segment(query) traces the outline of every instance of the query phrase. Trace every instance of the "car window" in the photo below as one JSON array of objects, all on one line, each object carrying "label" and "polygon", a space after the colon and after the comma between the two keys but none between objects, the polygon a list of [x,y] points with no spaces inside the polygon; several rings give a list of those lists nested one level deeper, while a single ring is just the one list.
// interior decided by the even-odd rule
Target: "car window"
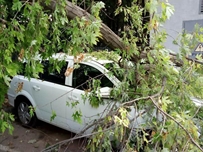
[{"label": "car window", "polygon": [[40,74],[40,79],[58,84],[65,85],[65,72],[67,68],[68,62],[65,62],[67,63],[63,66],[62,67],[60,73],[56,70],[52,70],[53,66],[50,64],[48,60],[44,61],[42,61],[42,63],[44,67],[44,72]]},{"label": "car window", "polygon": [[124,74],[123,70],[118,64],[114,63],[107,63],[103,65],[105,68],[111,72],[112,72],[112,73],[119,81],[123,81],[124,77],[123,79],[123,72]]},{"label": "car window", "polygon": [[76,88],[83,90],[85,90],[90,89],[91,85],[91,81],[94,79],[99,79],[101,82],[100,87],[113,87],[113,83],[102,73],[97,69],[91,66],[83,64],[79,64],[79,67],[75,69],[74,68],[73,75],[73,87]]}]

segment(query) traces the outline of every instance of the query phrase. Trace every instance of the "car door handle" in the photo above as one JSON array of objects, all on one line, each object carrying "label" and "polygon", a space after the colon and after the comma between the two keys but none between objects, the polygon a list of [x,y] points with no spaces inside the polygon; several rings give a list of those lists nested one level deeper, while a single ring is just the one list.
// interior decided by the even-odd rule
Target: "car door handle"
[{"label": "car door handle", "polygon": [[78,97],[73,96],[72,98],[74,101],[78,101]]},{"label": "car door handle", "polygon": [[74,101],[78,101],[79,100],[78,97],[74,96],[70,96],[72,95],[68,96],[69,99]]},{"label": "car door handle", "polygon": [[40,89],[40,87],[38,86],[33,86],[33,88],[35,91],[39,91]]}]

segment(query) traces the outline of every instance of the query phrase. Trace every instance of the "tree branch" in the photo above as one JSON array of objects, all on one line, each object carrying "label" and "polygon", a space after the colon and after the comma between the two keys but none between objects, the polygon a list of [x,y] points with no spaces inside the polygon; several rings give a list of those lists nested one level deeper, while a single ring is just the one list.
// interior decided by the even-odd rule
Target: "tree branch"
[{"label": "tree branch", "polygon": [[[125,50],[126,48],[120,37],[116,34],[107,26],[103,23],[100,29],[101,30],[102,38],[102,39],[107,46],[113,49],[119,48],[117,49]],[[90,21],[95,18],[90,14],[85,10],[84,10],[78,6],[73,4],[72,2],[68,1],[67,0],[66,11],[67,17],[70,19],[74,19],[76,17],[80,17],[78,18],[84,17],[88,20]],[[54,11],[56,6],[57,1],[55,0],[51,0],[51,3],[48,5],[42,2],[41,5],[45,8]]]},{"label": "tree branch", "polygon": [[7,24],[7,21],[1,18],[0,17],[0,22],[4,23],[2,24]]},{"label": "tree branch", "polygon": [[141,100],[147,100],[151,98],[152,96],[154,98],[159,96],[163,93],[166,83],[166,77],[163,78],[163,79],[161,88],[159,92],[153,95],[145,97],[137,98],[127,102],[123,103],[122,106],[129,105],[127,106],[131,106],[133,104],[135,104],[133,103]]},{"label": "tree branch", "polygon": [[105,129],[101,131],[96,132],[88,134],[77,136],[74,137],[66,140],[61,141],[55,144],[48,147],[43,150],[41,151],[43,152],[47,152],[45,151],[49,152],[55,148],[56,146],[61,145],[66,143],[71,142],[75,140],[87,137],[97,134],[103,132],[107,131],[115,127],[116,126],[112,126],[112,127]]},{"label": "tree branch", "polygon": [[[3,20],[5,19],[0,18],[0,23],[1,21],[4,25],[6,29],[6,25],[10,24],[7,22],[9,21]],[[12,25],[15,29],[19,31],[20,30],[19,27],[16,26],[12,24]]]},{"label": "tree branch", "polygon": [[150,98],[153,103],[158,109],[160,112],[161,110],[161,114],[162,113],[171,119],[181,127],[186,133],[189,137],[193,144],[199,148],[199,150],[203,151],[203,150],[200,146],[194,139],[184,126],[177,121],[177,120],[167,113],[162,110],[156,103],[154,99],[155,98],[151,96]]},{"label": "tree branch", "polygon": [[[116,34],[107,26],[103,23],[102,24],[100,30],[102,37],[103,42],[109,47],[114,50],[117,49],[119,49],[123,51],[127,51],[128,46],[126,46],[120,37]],[[88,20],[92,20],[94,18],[85,10],[84,10],[78,6],[76,5],[75,5],[69,1],[67,1],[66,10],[66,14],[69,19],[73,19],[76,17],[80,17],[78,18],[84,17]],[[45,8],[54,11],[56,6],[57,1],[55,0],[51,0],[51,4],[47,5],[43,2],[40,4]],[[132,58],[132,60],[136,62],[139,60],[147,57],[147,53],[143,51],[141,51],[139,55],[134,55]],[[170,52],[171,60],[179,66],[182,66],[183,62],[179,60],[176,58],[177,54],[171,53]],[[185,58],[190,61],[195,61],[193,62],[198,63],[203,64],[203,63],[195,59],[192,59],[188,57]],[[150,51],[149,49],[148,51]]]},{"label": "tree branch", "polygon": [[184,126],[180,124],[177,120],[162,110],[156,103],[154,99],[154,98],[158,97],[163,93],[166,83],[166,78],[164,77],[163,79],[162,86],[159,92],[153,95],[145,97],[135,99],[128,102],[122,104],[124,107],[124,105],[128,105],[140,100],[146,100],[151,99],[151,100],[156,107],[157,107],[160,112],[161,110],[161,113],[168,117],[178,124],[186,133],[189,137],[193,144],[197,146],[202,152],[203,150],[200,146],[194,139],[191,135],[186,129],[185,127],[184,129]]}]

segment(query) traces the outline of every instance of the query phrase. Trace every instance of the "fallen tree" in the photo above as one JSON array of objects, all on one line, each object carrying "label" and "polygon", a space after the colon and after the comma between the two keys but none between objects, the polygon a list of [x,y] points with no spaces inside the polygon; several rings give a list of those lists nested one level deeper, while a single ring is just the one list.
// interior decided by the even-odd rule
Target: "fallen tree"
[{"label": "fallen tree", "polygon": [[[102,35],[102,39],[106,45],[112,49],[118,49],[125,50],[126,48],[122,41],[120,37],[113,32],[110,28],[103,23],[102,24],[100,30],[100,31]],[[66,4],[65,11],[66,9],[66,14],[69,19],[75,19],[73,18],[78,17],[80,18],[84,17],[88,20],[92,20],[94,17],[85,10],[69,1],[67,1]],[[47,5],[44,3],[41,4],[47,9],[54,11],[57,3],[57,1],[53,0],[50,1],[52,2],[48,5]]]},{"label": "fallen tree", "polygon": [[[128,49],[128,48],[124,43],[120,37],[116,34],[107,26],[103,23],[102,22],[100,30],[102,37],[103,42],[110,48],[113,50],[118,49],[122,50],[123,51],[127,51]],[[80,7],[69,1],[66,1],[66,6],[65,8],[67,17],[70,19],[73,19],[77,17],[81,18],[84,17],[88,20],[91,20],[95,18],[88,12]],[[147,57],[147,53],[151,50],[148,50],[147,52],[143,50],[139,50],[140,54],[136,55],[135,54],[133,58],[136,63],[139,60]],[[56,0],[51,0],[51,1],[49,5],[47,5],[44,3],[42,3],[43,7],[44,7],[47,9],[54,11],[56,6],[57,2]],[[183,65],[181,60],[177,58],[177,54],[173,53],[170,52],[171,58],[171,60],[179,66]],[[197,60],[193,58],[193,59],[186,56],[185,58],[189,61],[193,61],[197,63],[202,64],[202,62]],[[154,48],[149,48],[152,49]],[[151,22],[153,22],[152,20]],[[155,24],[154,26],[156,26]],[[136,49],[135,47],[134,49]]]},{"label": "fallen tree", "polygon": [[[123,11],[128,28],[123,34],[122,38],[115,34],[109,27],[102,23],[99,17],[99,10],[101,6],[96,10],[96,14],[90,14],[73,3],[65,0],[58,1],[54,0],[44,2],[38,1],[16,1],[11,4],[10,10],[15,11],[11,17],[7,1],[0,1],[0,6],[5,6],[0,13],[0,41],[2,42],[0,56],[2,60],[0,60],[1,69],[0,76],[2,84],[6,83],[9,84],[10,77],[15,75],[22,71],[22,63],[20,61],[25,58],[28,62],[25,68],[26,76],[30,77],[33,76],[37,77],[39,73],[43,73],[43,66],[34,59],[35,55],[40,53],[42,57],[47,59],[60,50],[73,55],[83,54],[85,49],[94,45],[98,42],[98,38],[102,37],[104,43],[112,49],[116,55],[121,55],[124,61],[133,63],[131,67],[126,66],[120,67],[123,79],[120,87],[113,90],[113,98],[121,107],[113,107],[112,112],[107,115],[109,117],[101,119],[95,123],[97,127],[90,138],[88,148],[92,151],[113,151],[115,147],[122,151],[138,151],[141,149],[147,151],[178,151],[201,150],[202,143],[199,139],[196,123],[201,120],[201,109],[197,108],[191,100],[192,96],[202,98],[203,85],[201,72],[202,68],[192,62],[187,62],[194,60],[188,58],[183,46],[188,46],[188,36],[184,37],[181,41],[181,49],[178,55],[170,53],[163,44],[167,34],[159,29],[158,22],[163,22],[171,16],[174,9],[167,3],[162,2],[160,7],[156,1],[146,1],[146,7],[142,8],[132,1],[132,5],[128,7],[121,7],[117,12]],[[139,110],[145,108],[144,112],[153,118],[153,122],[141,127],[138,132],[142,134],[132,135],[132,129],[125,124],[128,120],[127,114],[130,105]],[[149,23],[143,24],[142,15],[147,12],[153,14]],[[153,109],[157,109],[163,116],[163,121],[158,121],[157,117],[150,115]],[[172,65],[173,62],[180,64],[182,68],[177,70]],[[148,38],[146,35],[146,31],[151,34],[151,44],[147,44]],[[53,61],[53,68],[60,69],[59,62]],[[19,60],[14,61],[11,57],[13,53],[17,54]],[[162,8],[162,14],[155,14],[157,7]],[[150,135],[145,130],[146,126],[153,129]],[[116,137],[113,144],[110,134]],[[99,54],[101,58],[107,56],[107,54]],[[142,46],[138,46],[136,42],[141,42]],[[5,122],[9,121],[2,119],[0,122]],[[68,36],[61,37],[64,33]],[[137,121],[135,117],[133,121]],[[19,15],[22,18],[18,19]],[[96,4],[91,7],[94,8]]]}]

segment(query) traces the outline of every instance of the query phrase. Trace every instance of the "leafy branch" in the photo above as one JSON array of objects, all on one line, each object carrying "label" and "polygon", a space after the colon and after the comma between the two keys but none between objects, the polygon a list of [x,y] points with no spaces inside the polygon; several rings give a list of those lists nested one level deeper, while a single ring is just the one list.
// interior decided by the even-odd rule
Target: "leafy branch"
[{"label": "leafy branch", "polygon": [[154,99],[155,98],[151,96],[150,98],[153,103],[159,110],[160,112],[161,110],[161,114],[162,113],[171,119],[179,125],[186,133],[189,137],[193,144],[199,148],[199,150],[203,151],[203,150],[200,146],[194,139],[184,126],[180,123],[174,118],[172,116],[165,112],[159,107]]},{"label": "leafy branch", "polygon": [[[165,116],[169,118],[175,122],[179,126],[184,130],[189,137],[192,142],[199,150],[203,151],[203,150],[200,146],[194,139],[184,126],[173,117],[167,113],[162,110],[157,104],[155,100],[155,98],[156,98],[160,97],[163,93],[165,88],[166,82],[166,78],[164,77],[163,79],[161,88],[159,92],[150,96],[139,98],[135,99],[125,103],[122,104],[118,107],[131,106],[137,102],[141,100],[148,100],[150,99],[158,110],[164,115],[164,122],[165,120]],[[87,137],[95,135],[99,133],[101,133],[100,131],[94,132],[90,134],[84,135],[83,135],[85,131],[94,126],[98,126],[100,124],[104,124],[105,118],[101,118],[99,119],[93,123],[90,123],[90,125],[86,126],[86,128],[75,137],[70,139],[59,142],[54,145],[50,146],[43,150],[44,152],[49,150],[53,148],[58,145],[62,145],[64,144],[80,138]],[[118,114],[119,107],[116,111],[110,110],[110,111],[106,117],[111,116],[119,115]],[[109,126],[111,127],[103,129],[102,131],[103,132],[107,131],[113,128],[115,128],[115,126],[111,125]],[[137,118],[134,118],[134,122],[136,119]],[[155,148],[157,145],[156,143],[156,145]],[[112,108],[113,110],[113,107]],[[131,131],[132,133],[132,130]]]},{"label": "leafy branch", "polygon": [[180,123],[174,118],[170,115],[162,110],[157,104],[154,98],[156,98],[160,96],[161,96],[164,91],[164,90],[166,83],[166,78],[164,77],[162,82],[162,86],[159,92],[153,95],[145,97],[138,98],[122,104],[122,106],[126,105],[130,106],[131,105],[135,102],[142,100],[146,100],[150,99],[159,111],[163,114],[171,119],[181,127],[186,133],[189,137],[193,144],[197,146],[202,152],[203,150],[200,146],[194,139],[184,126]]}]

